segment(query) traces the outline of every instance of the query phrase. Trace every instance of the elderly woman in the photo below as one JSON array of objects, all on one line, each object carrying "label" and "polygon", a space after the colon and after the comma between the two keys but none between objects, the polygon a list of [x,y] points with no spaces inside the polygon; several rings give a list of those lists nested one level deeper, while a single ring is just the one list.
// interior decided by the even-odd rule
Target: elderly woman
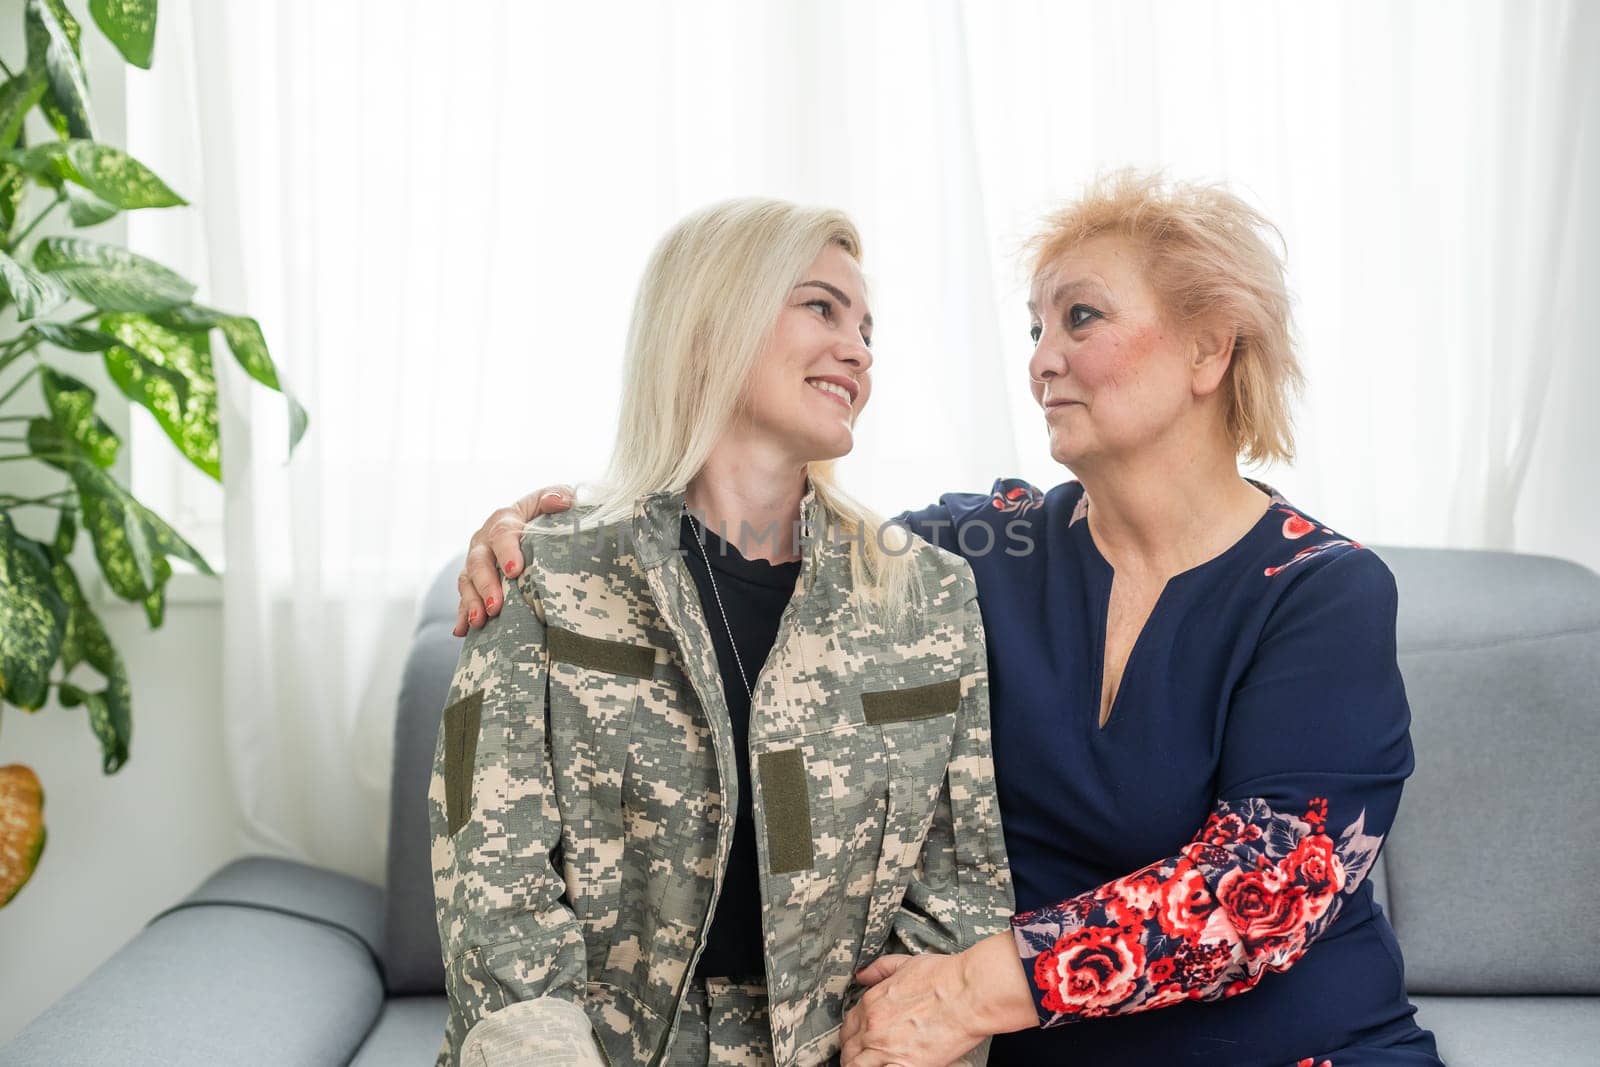
[{"label": "elderly woman", "polygon": [[[968,558],[979,589],[990,660],[994,762],[1018,909],[1009,929],[951,957],[885,955],[857,976],[871,987],[844,1023],[842,1059],[846,1067],[945,1063],[994,1033],[990,1064],[1064,1063],[1281,1065],[1438,1064],[1432,1036],[1414,1024],[1399,949],[1367,880],[1412,767],[1408,707],[1396,660],[1394,580],[1378,556],[1239,473],[1239,461],[1290,458],[1289,398],[1299,383],[1281,262],[1263,238],[1270,224],[1227,191],[1123,173],[1102,181],[1050,220],[1032,246],[1030,379],[1048,429],[1052,456],[1079,478],[1044,493],[1021,481],[999,480],[989,494],[945,494],[935,506],[901,516],[920,535]],[[502,532],[519,519],[499,512],[475,539],[476,562],[515,561]],[[482,612],[469,593],[462,618]]]}]

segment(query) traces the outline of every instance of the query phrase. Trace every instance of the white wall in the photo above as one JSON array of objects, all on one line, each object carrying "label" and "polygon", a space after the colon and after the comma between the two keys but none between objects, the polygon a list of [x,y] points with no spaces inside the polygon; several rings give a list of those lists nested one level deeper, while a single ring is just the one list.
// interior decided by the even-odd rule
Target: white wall
[{"label": "white wall", "polygon": [[[211,580],[175,581],[163,628],[151,632],[140,607],[113,600],[98,607],[133,676],[133,731],[130,760],[115,776],[101,774],[100,753],[83,708],[64,709],[51,704],[31,715],[8,707],[0,720],[0,764],[21,762],[35,769],[44,785],[47,844],[35,876],[0,914],[0,1045],[134,936],[151,916],[175,902],[239,851],[233,840],[239,819],[223,764],[219,713],[221,688],[219,585]],[[89,20],[82,0],[68,0],[85,27],[83,38],[99,136],[115,145],[123,142],[123,61]],[[102,395],[101,413],[125,441],[116,474],[127,481],[129,409],[92,356],[74,356],[68,369]],[[22,0],[0,0],[0,54],[15,71],[24,62]],[[0,476],[7,488],[58,487],[50,474],[20,470],[33,464],[4,464]],[[126,241],[126,224],[117,220],[89,231],[89,237],[116,243]],[[23,518],[25,532],[40,537],[49,527],[48,517],[36,511]],[[98,573],[84,537],[80,544],[79,576]],[[13,336],[13,318],[7,314],[0,336]],[[46,224],[45,231],[68,232],[70,226]]]}]

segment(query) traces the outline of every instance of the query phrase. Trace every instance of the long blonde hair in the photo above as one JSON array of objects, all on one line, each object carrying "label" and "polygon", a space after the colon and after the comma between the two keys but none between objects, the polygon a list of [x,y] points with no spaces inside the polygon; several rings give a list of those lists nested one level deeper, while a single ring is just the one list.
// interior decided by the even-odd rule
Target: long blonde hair
[{"label": "long blonde hair", "polygon": [[[768,199],[725,200],[689,215],[670,230],[654,249],[640,283],[627,338],[621,408],[616,441],[602,482],[578,490],[586,525],[592,529],[631,517],[635,500],[649,493],[685,489],[747,399],[755,365],[793,288],[822,250],[833,243],[860,262],[863,244],[854,223],[841,211]],[[843,491],[837,482],[833,460],[809,463],[807,473],[829,523],[848,531],[852,582],[859,604],[885,624],[894,624],[922,592],[907,536]]]}]

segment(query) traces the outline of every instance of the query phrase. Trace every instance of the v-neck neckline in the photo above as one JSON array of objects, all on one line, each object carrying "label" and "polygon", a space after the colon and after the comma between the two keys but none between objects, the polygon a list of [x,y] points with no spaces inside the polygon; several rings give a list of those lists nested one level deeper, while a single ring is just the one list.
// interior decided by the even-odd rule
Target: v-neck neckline
[{"label": "v-neck neckline", "polygon": [[1245,533],[1216,555],[1169,577],[1163,585],[1123,661],[1121,674],[1103,723],[1101,718],[1106,672],[1106,648],[1108,641],[1110,600],[1115,578],[1115,568],[1102,554],[1089,528],[1086,493],[1082,499],[1084,514],[1068,526],[1082,525],[1081,536],[1091,563],[1098,573],[1101,587],[1096,591],[1095,638],[1093,673],[1092,706],[1089,718],[1096,734],[1103,734],[1119,719],[1118,714],[1132,669],[1146,638],[1174,587],[1233,556],[1252,540],[1283,503],[1277,493],[1252,480],[1252,485],[1268,493],[1269,503],[1262,513]]}]

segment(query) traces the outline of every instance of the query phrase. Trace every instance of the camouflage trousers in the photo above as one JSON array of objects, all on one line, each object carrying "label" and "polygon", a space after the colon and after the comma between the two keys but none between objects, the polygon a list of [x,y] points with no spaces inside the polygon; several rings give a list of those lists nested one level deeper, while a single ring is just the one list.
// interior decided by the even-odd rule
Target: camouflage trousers
[{"label": "camouflage trousers", "polygon": [[691,980],[681,1009],[676,1036],[662,1067],[770,1067],[774,1065],[765,985],[760,983],[738,983],[710,977],[702,981]]}]

